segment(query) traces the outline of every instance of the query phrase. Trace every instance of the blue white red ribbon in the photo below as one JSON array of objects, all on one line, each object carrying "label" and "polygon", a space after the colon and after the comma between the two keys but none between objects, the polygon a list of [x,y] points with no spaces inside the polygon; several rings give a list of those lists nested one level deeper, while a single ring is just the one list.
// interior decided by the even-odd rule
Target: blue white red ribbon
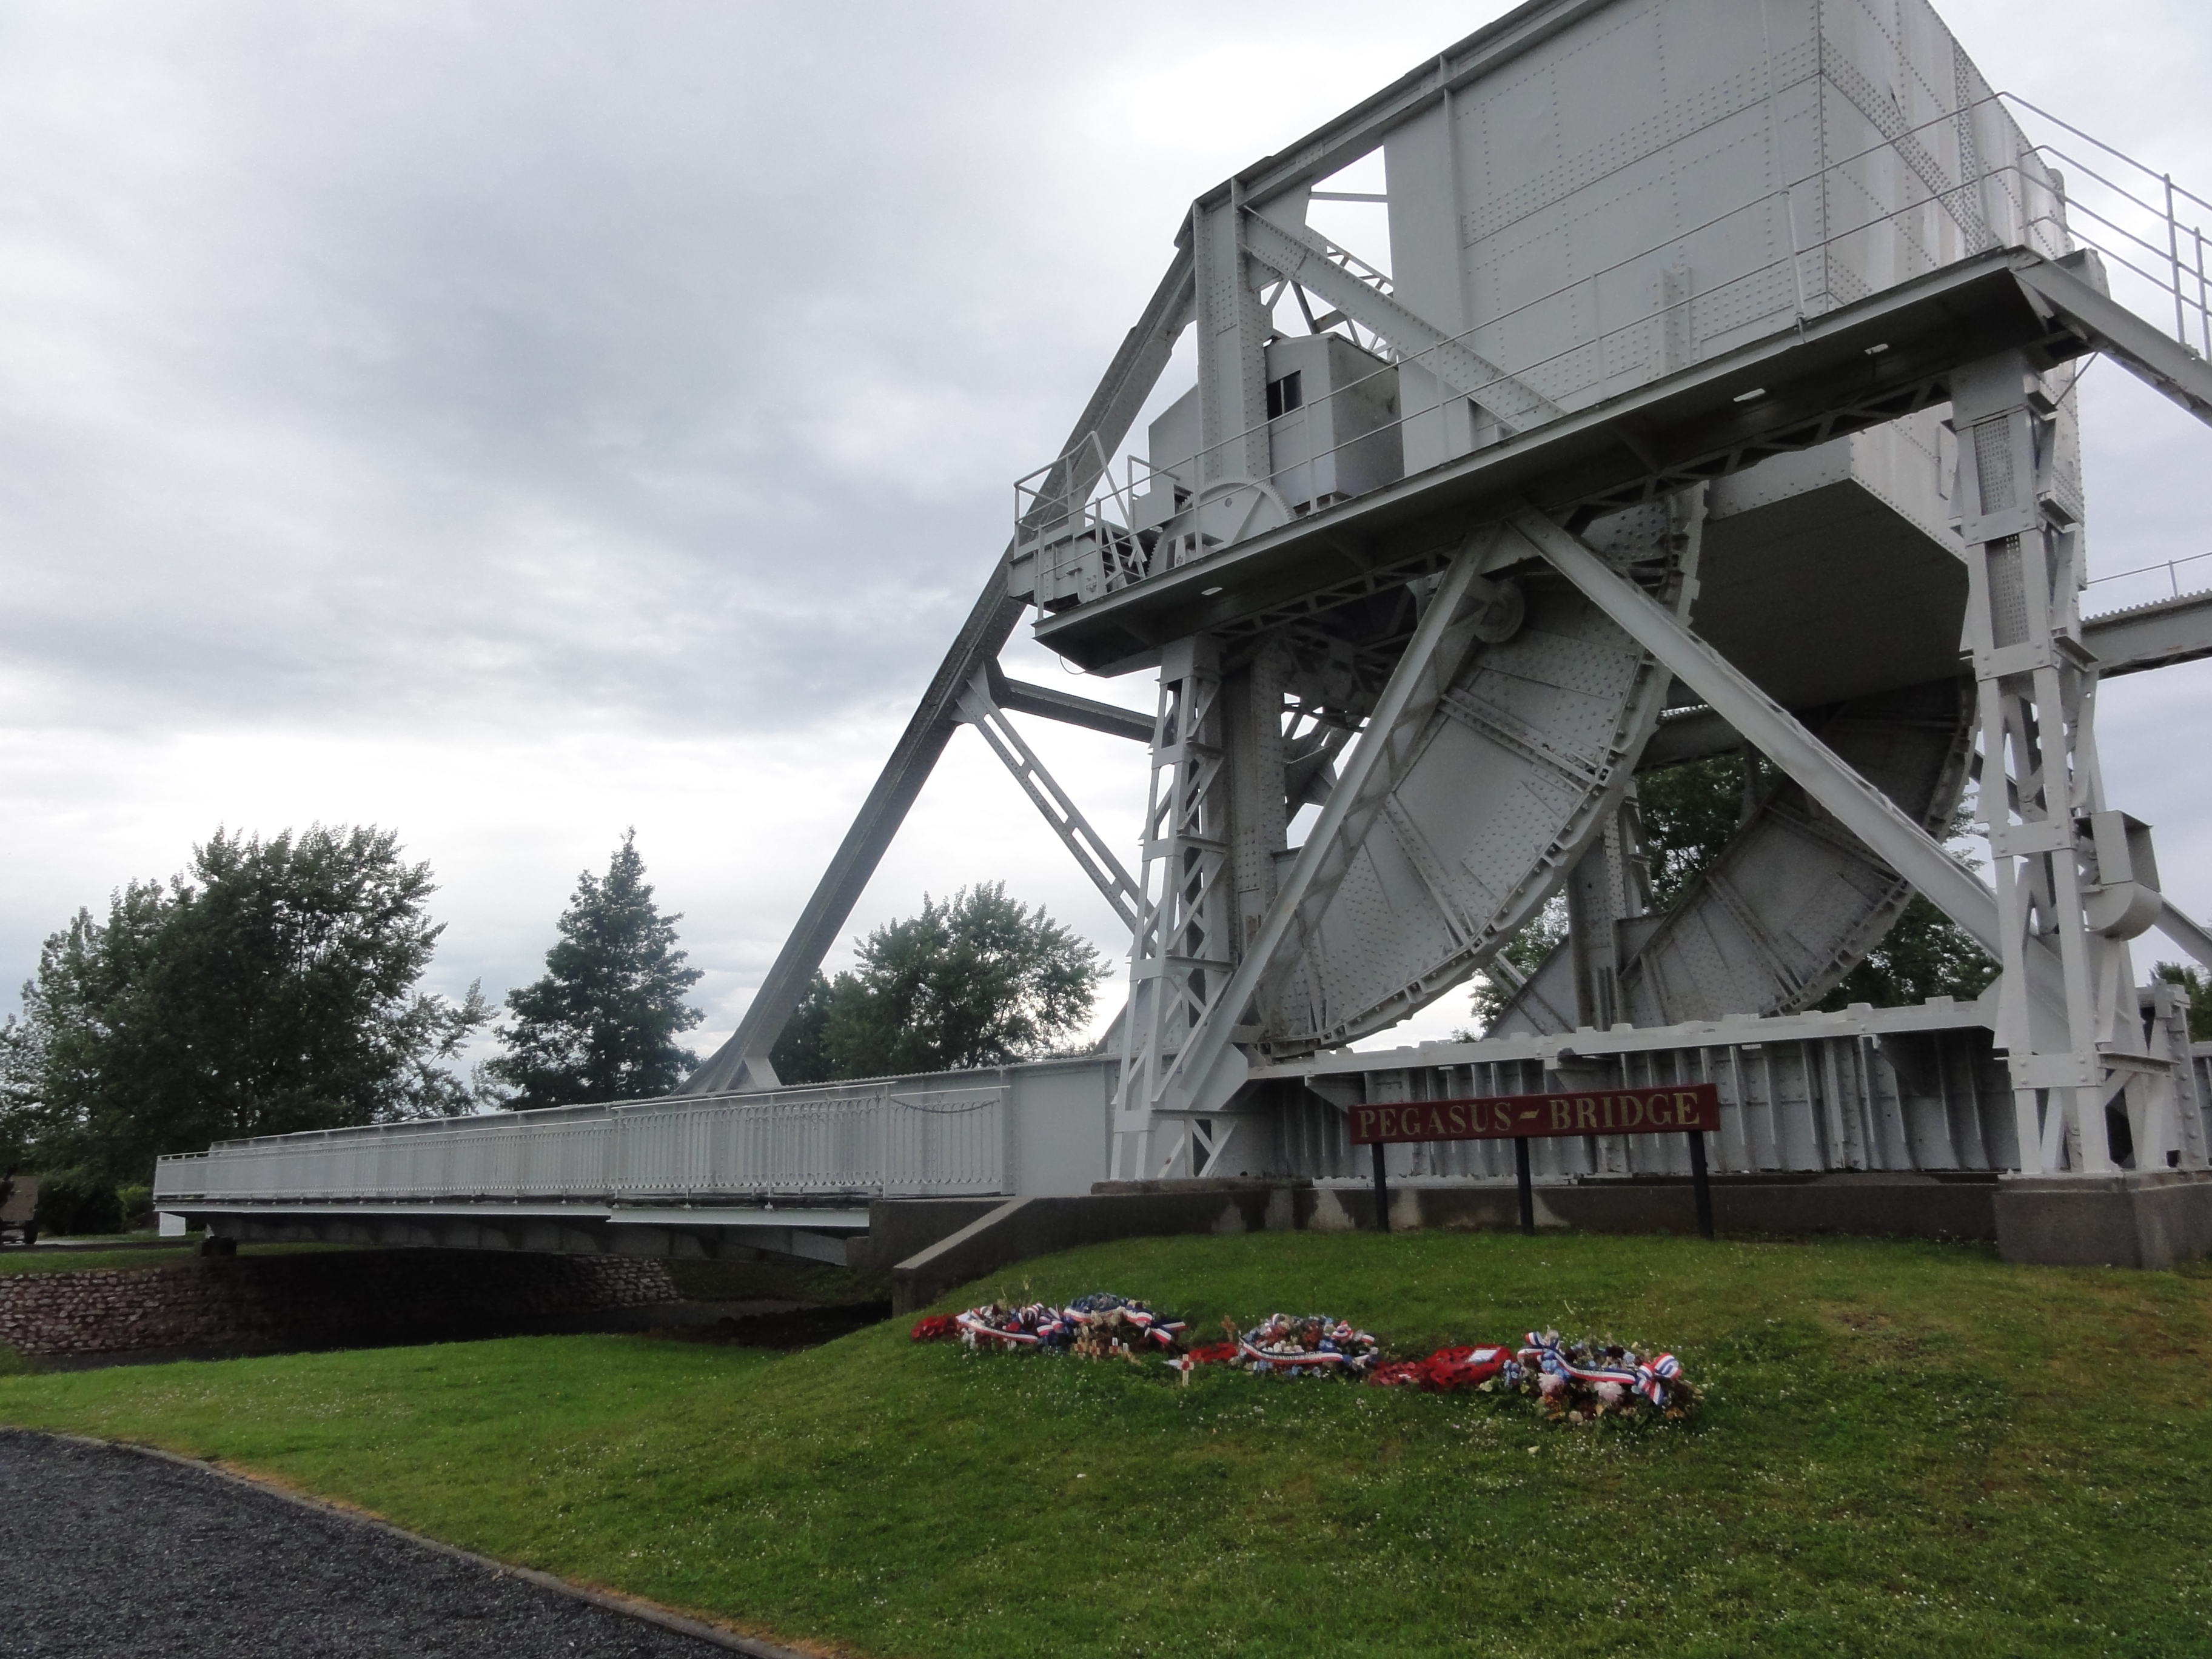
[{"label": "blue white red ribbon", "polygon": [[1080,1297],[1063,1309],[1040,1303],[1013,1308],[994,1303],[972,1308],[954,1317],[963,1343],[970,1347],[1036,1348],[1058,1352],[1073,1348],[1085,1332],[1096,1328],[1172,1353],[1185,1327],[1182,1322],[1158,1312],[1139,1302],[1104,1292]]},{"label": "blue white red ribbon", "polygon": [[[1157,1347],[1187,1381],[1192,1364],[1223,1358],[1255,1373],[1365,1376],[1389,1385],[1412,1383],[1433,1391],[1449,1391],[1497,1381],[1510,1392],[1533,1373],[1548,1410],[1556,1416],[1579,1401],[1576,1413],[1618,1410],[1638,1396],[1656,1409],[1693,1406],[1697,1396],[1680,1380],[1683,1366],[1672,1352],[1644,1358],[1634,1352],[1594,1342],[1565,1343],[1556,1331],[1528,1332],[1517,1352],[1502,1346],[1440,1348],[1424,1359],[1381,1364],[1381,1346],[1373,1335],[1332,1317],[1275,1316],[1189,1358],[1180,1352],[1185,1323],[1133,1299],[1098,1292],[1059,1308],[1037,1302],[1016,1308],[994,1303],[968,1310],[948,1321],[969,1348],[1021,1349],[1128,1356]],[[919,1340],[938,1320],[915,1328]]]},{"label": "blue white red ribbon", "polygon": [[1682,1370],[1680,1362],[1670,1352],[1637,1364],[1635,1390],[1647,1398],[1655,1407],[1663,1407],[1666,1402],[1665,1382],[1679,1376]]},{"label": "blue white red ribbon", "polygon": [[1364,1374],[1380,1361],[1380,1346],[1372,1335],[1327,1316],[1295,1317],[1277,1314],[1237,1337],[1237,1364],[1258,1374],[1279,1370],[1291,1375]]},{"label": "blue white red ribbon", "polygon": [[1185,1328],[1185,1322],[1154,1310],[1143,1303],[1108,1293],[1095,1293],[1073,1301],[1062,1313],[1062,1325],[1071,1342],[1076,1333],[1086,1326],[1111,1324],[1116,1320],[1136,1329],[1142,1339],[1171,1353]]},{"label": "blue white red ribbon", "polygon": [[1592,1357],[1584,1345],[1565,1346],[1556,1332],[1538,1333],[1528,1332],[1520,1356],[1522,1364],[1548,1374],[1590,1384],[1612,1383],[1646,1399],[1656,1407],[1664,1407],[1668,1395],[1667,1382],[1680,1376],[1681,1364],[1673,1353],[1665,1352],[1645,1362],[1632,1351]]}]

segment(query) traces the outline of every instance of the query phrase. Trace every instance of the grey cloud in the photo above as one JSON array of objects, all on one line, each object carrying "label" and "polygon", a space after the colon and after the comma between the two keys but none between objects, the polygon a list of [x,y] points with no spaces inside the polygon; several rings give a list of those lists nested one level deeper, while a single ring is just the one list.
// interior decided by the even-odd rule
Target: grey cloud
[{"label": "grey cloud", "polygon": [[[1193,194],[1352,103],[1504,6],[1161,5],[634,3],[40,5],[0,3],[0,738],[42,769],[6,819],[27,875],[0,897],[0,957],[27,969],[39,934],[125,876],[174,870],[218,817],[264,830],[338,814],[391,823],[442,872],[451,959],[499,988],[526,980],[568,884],[633,819],[731,1019],[1005,538],[1012,478],[1048,459],[1167,259],[1176,219]],[[2212,27],[2197,4],[2146,6],[2089,21],[2059,0],[1956,0],[1942,8],[1989,75],[2212,187],[2212,137],[2195,93],[2212,70]],[[2089,452],[2093,545],[2112,568],[2201,534],[2186,487],[2205,438],[2166,407],[2095,386]],[[977,868],[973,817],[928,812],[847,933],[992,869]],[[686,794],[666,780],[737,760],[719,736],[741,733],[790,756],[770,785]],[[470,754],[556,754],[574,731],[642,757],[627,769],[564,761],[471,787]],[[303,729],[381,757],[370,780],[275,778]],[[1122,754],[1071,749],[1065,778],[1085,800],[1125,803],[1140,786]],[[1069,915],[1090,900],[1047,837],[1016,884]],[[231,770],[187,796],[163,753],[209,732]],[[2166,823],[2212,811],[2176,777],[2121,778]],[[830,826],[775,839],[745,815]],[[2118,700],[2148,723],[2173,717],[2164,699]],[[977,811],[1024,811],[983,786]],[[721,813],[679,848],[675,824]],[[2156,753],[2115,732],[2111,754]]]},{"label": "grey cloud", "polygon": [[[363,11],[336,28],[320,14],[277,7],[177,14],[124,48],[47,40],[46,70],[95,94],[124,83],[157,135],[88,133],[71,97],[19,117],[11,153],[58,162],[6,232],[96,277],[0,325],[43,340],[0,425],[18,467],[3,501],[19,599],[0,645],[71,703],[247,716],[273,702],[343,720],[483,696],[626,706],[653,722],[776,718],[911,678],[962,607],[1000,539],[1006,481],[1059,421],[1090,339],[1039,352],[1039,307],[1079,307],[1097,257],[1067,237],[1070,207],[1022,144],[980,143],[979,127],[1023,130],[1000,55],[945,61],[941,27],[896,13],[826,40],[777,8],[479,9],[459,27]],[[907,68],[926,49],[954,75],[933,85]],[[1052,76],[1042,61],[1027,76],[1033,100]]]}]

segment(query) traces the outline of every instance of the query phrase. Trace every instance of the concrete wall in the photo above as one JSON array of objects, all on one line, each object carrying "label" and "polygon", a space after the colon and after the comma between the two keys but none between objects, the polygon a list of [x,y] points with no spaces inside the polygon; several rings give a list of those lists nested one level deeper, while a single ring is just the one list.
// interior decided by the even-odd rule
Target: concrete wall
[{"label": "concrete wall", "polygon": [[1121,1190],[1081,1196],[1017,1198],[996,1206],[975,1221],[895,1265],[894,1307],[904,1313],[929,1304],[953,1288],[1023,1261],[1089,1243],[1128,1237],[1292,1230],[1301,1224],[1297,1208],[1311,1192],[1265,1182],[1181,1182],[1168,1183],[1128,1183]]},{"label": "concrete wall", "polygon": [[479,1337],[507,1334],[571,1315],[670,1300],[676,1295],[665,1261],[619,1258],[509,1255],[463,1251],[337,1252],[204,1260],[171,1267],[0,1274],[0,1343],[27,1355],[53,1356],[195,1347],[346,1346]]},{"label": "concrete wall", "polygon": [[2029,1262],[2161,1269],[2212,1255],[2212,1171],[2173,1170],[2108,1176],[2011,1177],[2001,1183],[1996,1207],[1999,1245],[2007,1260]]},{"label": "concrete wall", "polygon": [[[1376,1227],[1376,1201],[1371,1187],[1244,1181],[1102,1183],[1091,1195],[1010,1199],[908,1256],[884,1249],[878,1259],[892,1266],[895,1307],[908,1312],[1021,1261],[1088,1243],[1131,1237],[1199,1234],[1229,1236],[1259,1231],[1362,1231]],[[1983,1240],[1997,1238],[1995,1177],[1830,1175],[1805,1178],[1726,1178],[1711,1183],[1716,1226],[1723,1231],[1783,1235],[1824,1233]],[[1662,1180],[1540,1184],[1534,1192],[1538,1227],[1609,1233],[1690,1233],[1695,1230],[1694,1194],[1688,1181]],[[1510,1185],[1395,1186],[1391,1192],[1391,1227],[1507,1230],[1518,1226],[1516,1193]]]},{"label": "concrete wall", "polygon": [[1010,1114],[1012,1191],[1026,1194],[1082,1194],[1110,1169],[1111,1103],[1119,1073],[1118,1058],[1090,1057],[1009,1068],[1006,1073],[1012,1085],[1012,1109]]}]

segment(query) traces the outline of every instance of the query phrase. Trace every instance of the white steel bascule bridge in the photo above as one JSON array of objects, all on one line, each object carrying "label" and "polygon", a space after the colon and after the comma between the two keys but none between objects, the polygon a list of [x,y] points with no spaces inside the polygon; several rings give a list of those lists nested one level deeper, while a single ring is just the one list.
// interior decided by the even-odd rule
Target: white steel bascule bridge
[{"label": "white steel bascule bridge", "polygon": [[[1709,1156],[1743,1218],[1893,1231],[1996,1230],[2012,1255],[2152,1263],[2212,1249],[2212,1047],[2191,1045],[2181,994],[2145,978],[2144,934],[2212,969],[2212,936],[2163,896],[2150,834],[2100,770],[2093,717],[2102,680],[2212,654],[2212,593],[2088,611],[2075,380],[2099,354],[2212,424],[2212,329],[2200,200],[2045,112],[1992,91],[1925,0],[1533,0],[1189,205],[1164,274],[1056,459],[1018,484],[1012,538],[733,1037],[669,1098],[228,1143],[161,1163],[156,1202],[229,1238],[295,1235],[495,1247],[876,1259],[1096,1188],[1140,1199],[1245,1179],[1299,1195],[1267,1216],[1353,1224],[1371,1153],[1346,1143],[1347,1105],[1559,1087],[1714,1081],[1723,1105]],[[945,745],[966,726],[992,747],[1131,932],[1127,1006],[1097,1055],[997,1070],[782,1087],[768,1054]],[[1655,904],[1638,826],[1638,773],[1736,750],[1764,757],[1733,841],[1671,905]],[[1814,1012],[1919,893],[2002,966],[1978,1003]],[[1537,1143],[1550,1219],[1643,1214],[1688,1166],[1678,1139],[1597,1135]],[[1096,830],[1030,748],[1017,719],[1066,721],[1124,737],[1149,757],[1149,805],[1132,861]],[[1497,1142],[1389,1151],[1412,1212],[1480,1217],[1513,1164]],[[1483,1040],[1369,1053],[1351,1048],[1486,970],[1511,981],[1505,1009]],[[1158,677],[1152,715],[1006,678],[996,658],[1023,624],[1077,669]],[[1568,937],[1525,976],[1499,949],[1560,896]],[[1116,459],[1186,334],[1195,380]],[[1355,249],[1316,228],[1342,201],[1366,203],[1375,240]],[[1986,877],[1945,848],[1962,806],[1989,847]]]}]

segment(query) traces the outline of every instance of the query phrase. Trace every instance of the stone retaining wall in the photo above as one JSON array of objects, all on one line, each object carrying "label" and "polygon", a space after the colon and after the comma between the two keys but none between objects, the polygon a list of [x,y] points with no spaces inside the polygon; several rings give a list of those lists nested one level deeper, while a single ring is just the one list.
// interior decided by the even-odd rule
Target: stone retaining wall
[{"label": "stone retaining wall", "polygon": [[488,1336],[526,1329],[563,1316],[672,1300],[676,1293],[665,1261],[621,1257],[507,1255],[426,1250],[352,1251],[210,1259],[159,1268],[0,1274],[0,1344],[34,1356],[204,1346],[337,1346]]}]

